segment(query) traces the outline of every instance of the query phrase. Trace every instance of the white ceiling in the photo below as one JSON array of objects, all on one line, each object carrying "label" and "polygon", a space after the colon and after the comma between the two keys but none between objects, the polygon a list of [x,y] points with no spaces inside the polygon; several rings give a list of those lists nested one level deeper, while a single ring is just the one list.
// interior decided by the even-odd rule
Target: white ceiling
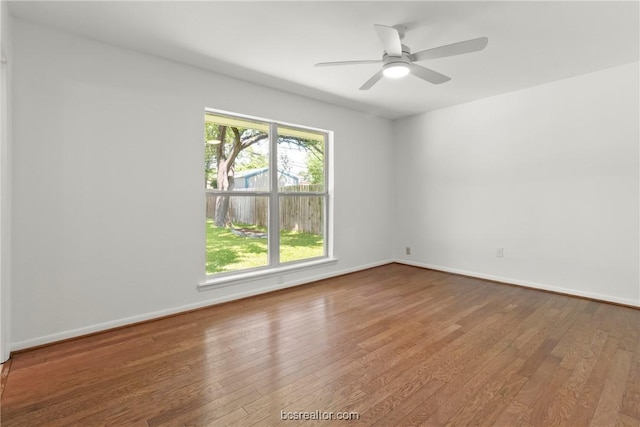
[{"label": "white ceiling", "polygon": [[[318,2],[222,2],[214,1],[182,2],[29,2],[12,2],[10,9],[14,16],[49,25],[98,40],[167,58],[220,73],[390,118],[396,118],[441,108],[639,60],[639,1],[615,2],[607,1],[593,2],[452,1]],[[357,89],[380,68],[377,64],[319,68],[313,66],[316,62],[358,59],[379,59],[383,53],[372,24],[395,25],[404,23],[408,28],[404,42],[413,52],[486,35],[490,42],[484,51],[453,57],[437,59],[421,63],[453,78],[445,84],[431,85],[412,76],[399,80],[383,79],[368,92]]]}]

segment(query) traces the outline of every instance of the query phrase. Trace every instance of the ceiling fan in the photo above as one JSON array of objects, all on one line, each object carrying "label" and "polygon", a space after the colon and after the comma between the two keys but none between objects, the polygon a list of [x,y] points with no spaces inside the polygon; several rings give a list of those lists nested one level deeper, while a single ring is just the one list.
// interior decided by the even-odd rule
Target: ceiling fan
[{"label": "ceiling fan", "polygon": [[407,28],[401,24],[392,27],[376,24],[374,27],[384,49],[382,59],[376,60],[362,60],[315,63],[316,67],[328,66],[382,63],[382,68],[361,86],[359,90],[368,90],[383,77],[396,78],[404,77],[410,73],[432,84],[439,84],[449,81],[450,77],[414,63],[420,61],[480,51],[485,48],[488,42],[488,37],[482,37],[459,42],[425,50],[412,54],[407,46],[401,43]]}]

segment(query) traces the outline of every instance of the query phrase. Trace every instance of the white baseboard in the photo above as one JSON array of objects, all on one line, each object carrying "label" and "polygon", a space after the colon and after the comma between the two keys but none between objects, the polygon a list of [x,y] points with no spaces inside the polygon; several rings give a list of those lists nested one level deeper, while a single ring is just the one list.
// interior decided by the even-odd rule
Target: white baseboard
[{"label": "white baseboard", "polygon": [[549,291],[627,305],[640,308],[640,301],[596,293],[589,292],[532,282],[452,268],[400,259],[390,259],[346,269],[324,273],[285,283],[267,286],[218,298],[210,299],[194,303],[101,323],[12,343],[10,347],[11,351],[16,351],[90,334],[163,317],[188,311],[287,288],[292,287],[368,269],[388,264],[393,262],[408,265],[494,281],[508,284]]},{"label": "white baseboard", "polygon": [[181,306],[128,317],[47,335],[30,339],[11,343],[10,351],[16,351],[90,334],[137,323],[151,320],[196,309],[202,308],[261,294],[296,286],[372,268],[394,262],[390,259],[355,267],[311,276],[289,282],[263,287],[218,298],[211,299]]},{"label": "white baseboard", "polygon": [[401,264],[409,265],[419,267],[467,276],[499,282],[507,284],[555,292],[563,294],[581,297],[626,305],[640,308],[640,301],[631,299],[618,297],[604,294],[589,292],[539,283],[504,277],[480,273],[464,270],[417,262],[400,259],[395,259],[394,262]]}]

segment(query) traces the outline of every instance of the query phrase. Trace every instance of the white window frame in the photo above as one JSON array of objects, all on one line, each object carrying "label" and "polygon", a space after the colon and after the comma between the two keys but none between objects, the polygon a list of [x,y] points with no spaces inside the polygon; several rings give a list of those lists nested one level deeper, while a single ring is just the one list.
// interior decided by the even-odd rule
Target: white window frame
[{"label": "white window frame", "polygon": [[[332,163],[333,141],[333,132],[327,130],[279,121],[240,114],[209,108],[205,108],[204,114],[212,114],[237,119],[260,122],[269,126],[269,169],[270,191],[226,191],[205,189],[205,199],[208,194],[222,195],[234,197],[269,197],[268,228],[268,265],[229,272],[206,274],[205,280],[197,285],[200,290],[204,290],[224,287],[255,280],[277,277],[282,284],[282,274],[306,270],[337,263],[337,259],[333,255],[333,230],[332,226],[333,212],[333,168]],[[277,149],[278,141],[278,127],[284,127],[324,134],[324,192],[278,192],[278,153]],[[279,214],[281,197],[295,197],[297,196],[315,196],[324,198],[323,206],[324,210],[323,215],[324,224],[323,231],[324,252],[322,256],[286,262],[280,262],[279,258],[280,254],[280,221]]]}]

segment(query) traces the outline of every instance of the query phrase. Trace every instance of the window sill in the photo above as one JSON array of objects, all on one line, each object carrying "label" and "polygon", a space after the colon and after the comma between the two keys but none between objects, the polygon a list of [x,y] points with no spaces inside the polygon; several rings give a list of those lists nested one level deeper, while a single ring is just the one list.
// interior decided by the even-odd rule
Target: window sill
[{"label": "window sill", "polygon": [[231,286],[255,280],[265,279],[278,276],[285,274],[308,270],[308,269],[336,264],[339,260],[335,258],[325,258],[307,262],[281,266],[274,268],[264,269],[248,272],[209,278],[202,282],[198,283],[198,290],[203,291]]}]

